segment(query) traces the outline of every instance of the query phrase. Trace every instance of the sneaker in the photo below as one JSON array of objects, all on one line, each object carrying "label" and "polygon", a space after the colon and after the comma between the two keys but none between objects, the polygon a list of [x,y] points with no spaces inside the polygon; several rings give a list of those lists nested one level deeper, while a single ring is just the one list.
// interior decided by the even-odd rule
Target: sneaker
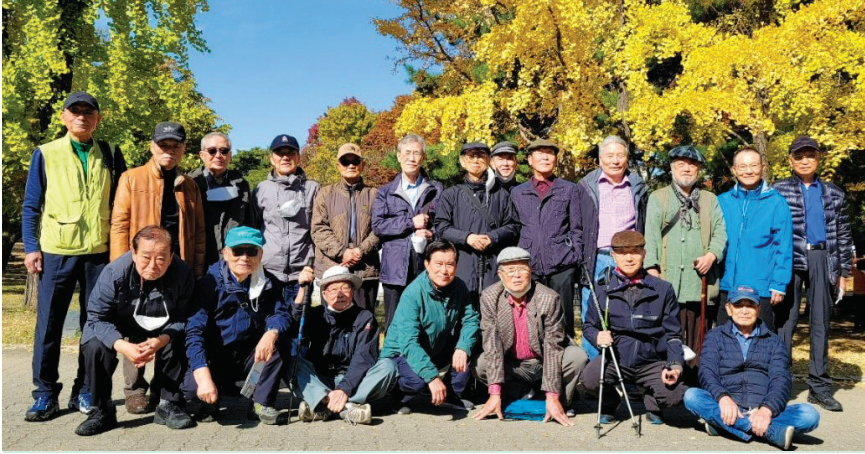
[{"label": "sneaker", "polygon": [[91,406],[92,404],[92,395],[89,393],[82,393],[76,396],[72,396],[68,404],[68,408],[73,410],[77,410],[83,414],[89,414],[92,410]]},{"label": "sneaker", "polygon": [[705,430],[709,436],[718,436],[718,433],[714,426],[713,426],[706,421],[702,420],[703,422]]},{"label": "sneaker", "polygon": [[86,420],[75,429],[75,433],[80,436],[92,436],[112,429],[117,426],[116,410],[113,406],[108,408],[92,408]]},{"label": "sneaker", "polygon": [[145,414],[150,412],[152,408],[149,404],[147,396],[143,394],[136,394],[125,397],[125,407],[127,412],[131,414]]},{"label": "sneaker", "polygon": [[56,397],[38,397],[25,414],[25,421],[35,422],[36,421],[47,421],[56,415],[59,410],[59,404]]},{"label": "sneaker", "polygon": [[301,401],[298,408],[298,419],[303,422],[311,422],[317,420],[324,421],[330,418],[332,414],[329,410],[326,409],[322,411],[314,411],[305,401]]},{"label": "sneaker", "polygon": [[339,413],[340,418],[353,425],[362,424],[367,425],[371,423],[371,407],[368,403],[363,405],[347,402],[344,411]]},{"label": "sneaker", "polygon": [[792,440],[795,433],[795,428],[792,426],[785,426],[773,431],[771,426],[766,434],[766,439],[772,444],[785,451],[790,449],[792,444]]},{"label": "sneaker", "polygon": [[460,399],[463,407],[468,411],[473,410],[475,406],[474,407],[474,403],[467,399]]},{"label": "sneaker", "polygon": [[175,404],[170,402],[158,405],[155,411],[153,422],[156,424],[165,425],[171,429],[183,429],[191,427],[195,424],[191,417]]},{"label": "sneaker", "polygon": [[257,417],[262,424],[271,425],[276,424],[279,416],[279,411],[273,407],[268,406],[255,402],[253,408],[254,408],[254,412]]},{"label": "sneaker", "polygon": [[816,394],[813,390],[809,392],[808,398],[808,402],[819,405],[828,411],[839,412],[843,410],[842,405],[828,391],[816,392]]},{"label": "sneaker", "polygon": [[397,414],[402,415],[408,415],[412,413],[413,411],[410,406],[409,407],[407,404],[402,406],[397,410]]},{"label": "sneaker", "polygon": [[576,410],[572,408],[568,408],[566,411],[566,415],[568,418],[572,418],[576,416]]},{"label": "sneaker", "polygon": [[616,417],[612,414],[608,414],[602,413],[600,416],[600,423],[603,424],[612,424],[616,422]]},{"label": "sneaker", "polygon": [[218,420],[220,416],[220,411],[219,404],[210,404],[203,402],[201,402],[195,414],[195,419],[198,421],[207,423],[214,422]]},{"label": "sneaker", "polygon": [[663,415],[659,412],[655,412],[647,411],[645,417],[646,415],[646,420],[650,423],[654,425],[663,425],[664,423]]}]

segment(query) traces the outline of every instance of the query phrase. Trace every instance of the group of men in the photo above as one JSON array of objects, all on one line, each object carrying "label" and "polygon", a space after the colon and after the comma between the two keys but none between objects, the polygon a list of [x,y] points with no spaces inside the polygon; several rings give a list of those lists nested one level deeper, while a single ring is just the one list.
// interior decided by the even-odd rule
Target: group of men
[{"label": "group of men", "polygon": [[[789,157],[795,175],[771,186],[763,180],[765,161],[756,149],[742,148],[732,157],[737,186],[718,197],[696,187],[705,158],[694,146],[679,146],[670,152],[672,184],[652,193],[637,173],[630,171],[628,143],[612,135],[598,146],[599,167],[576,184],[555,175],[560,148],[549,140],[535,139],[525,150],[532,178],[517,185],[517,145],[468,142],[459,152],[464,181],[446,189],[422,170],[427,148],[423,137],[409,134],[398,143],[399,175],[379,189],[363,184],[364,156],[357,144],[343,144],[336,155],[341,181],[323,188],[299,167],[301,149],[293,136],[280,134],[270,144],[272,171],[254,190],[230,167],[231,139],[216,131],[201,139],[201,168],[185,176],[176,169],[187,148],[184,127],[168,121],[155,126],[149,163],[127,171],[120,149],[92,136],[101,119],[96,99],[79,91],[66,99],[61,116],[68,134],[34,150],[24,201],[23,233],[28,271],[41,274],[33,368],[35,401],[25,414],[28,421],[48,420],[58,412],[60,332],[76,283],[80,285],[82,335],[78,371],[68,406],[89,415],[76,432],[92,436],[116,425],[110,379],[122,354],[127,412],[155,412],[154,422],[178,429],[219,418],[219,400],[255,367],[259,377],[249,412],[266,425],[278,422],[274,401],[282,378],[301,399],[299,418],[307,422],[336,414],[351,423],[370,423],[370,402],[390,394],[403,415],[421,395],[435,405],[472,409],[466,394],[472,375],[486,386],[490,397],[475,419],[497,414],[512,401],[544,391],[546,418],[568,426],[577,387],[603,400],[602,422],[613,422],[620,397],[613,391],[617,370],[598,352],[611,347],[624,377],[640,386],[650,423],[663,423],[662,409],[683,402],[712,429],[722,429],[746,439],[753,434],[789,449],[793,432],[814,430],[820,417],[810,406],[785,406],[790,396],[790,352],[804,284],[811,309],[810,401],[836,412],[842,408],[829,391],[827,330],[835,293],[852,270],[852,242],[841,189],[818,178],[819,144],[806,136],[792,142]],[[379,327],[374,315],[380,283],[384,292],[386,341],[379,353]],[[582,349],[575,344],[574,285],[580,285]],[[310,284],[319,279],[323,306],[303,310]],[[702,339],[711,322],[701,312],[704,297],[718,326]],[[144,365],[156,364],[152,384],[143,379]],[[197,403],[191,416],[183,406]]]}]

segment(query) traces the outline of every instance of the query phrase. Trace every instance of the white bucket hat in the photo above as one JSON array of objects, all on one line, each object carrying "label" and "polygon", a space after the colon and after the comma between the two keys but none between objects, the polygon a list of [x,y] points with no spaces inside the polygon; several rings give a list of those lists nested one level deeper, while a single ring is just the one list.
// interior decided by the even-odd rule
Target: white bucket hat
[{"label": "white bucket hat", "polygon": [[344,266],[336,265],[326,270],[323,274],[319,284],[321,289],[325,289],[329,284],[342,281],[349,282],[355,291],[362,285],[362,279]]}]

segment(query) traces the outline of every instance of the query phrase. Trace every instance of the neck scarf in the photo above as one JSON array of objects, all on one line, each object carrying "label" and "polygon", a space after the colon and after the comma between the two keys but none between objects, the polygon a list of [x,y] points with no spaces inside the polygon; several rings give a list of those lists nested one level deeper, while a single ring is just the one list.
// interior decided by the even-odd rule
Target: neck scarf
[{"label": "neck scarf", "polygon": [[700,214],[699,199],[699,190],[693,187],[690,196],[686,195],[677,183],[673,182],[672,185],[676,197],[680,204],[679,213],[679,218],[682,223],[682,225],[686,230],[690,230],[692,228],[693,222],[691,215],[691,209],[697,214]]}]

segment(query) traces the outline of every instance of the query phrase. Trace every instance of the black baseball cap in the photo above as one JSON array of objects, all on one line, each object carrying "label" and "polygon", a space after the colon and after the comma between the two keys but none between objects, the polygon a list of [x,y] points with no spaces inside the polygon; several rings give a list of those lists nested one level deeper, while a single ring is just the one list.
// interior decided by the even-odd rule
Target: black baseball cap
[{"label": "black baseball cap", "polygon": [[299,145],[297,140],[293,136],[286,134],[280,134],[273,139],[270,146],[271,151],[281,148],[286,147],[294,149],[295,151],[299,151]]},{"label": "black baseball cap", "polygon": [[489,146],[482,142],[469,142],[462,146],[460,153],[462,155],[470,150],[475,149],[484,150],[488,155],[490,152]]},{"label": "black baseball cap", "polygon": [[794,140],[790,146],[789,150],[789,154],[793,154],[798,151],[805,149],[813,149],[816,151],[820,152],[821,150],[817,141],[813,139],[808,136],[800,136]]},{"label": "black baseball cap", "polygon": [[153,136],[153,142],[158,142],[167,139],[173,139],[184,143],[186,139],[186,133],[184,127],[178,123],[170,122],[160,122],[156,127]]},{"label": "black baseball cap", "polygon": [[84,92],[72,92],[69,96],[65,101],[63,105],[63,110],[67,109],[71,106],[76,103],[83,103],[93,108],[98,111],[100,110],[97,100],[93,96],[88,93]]}]

